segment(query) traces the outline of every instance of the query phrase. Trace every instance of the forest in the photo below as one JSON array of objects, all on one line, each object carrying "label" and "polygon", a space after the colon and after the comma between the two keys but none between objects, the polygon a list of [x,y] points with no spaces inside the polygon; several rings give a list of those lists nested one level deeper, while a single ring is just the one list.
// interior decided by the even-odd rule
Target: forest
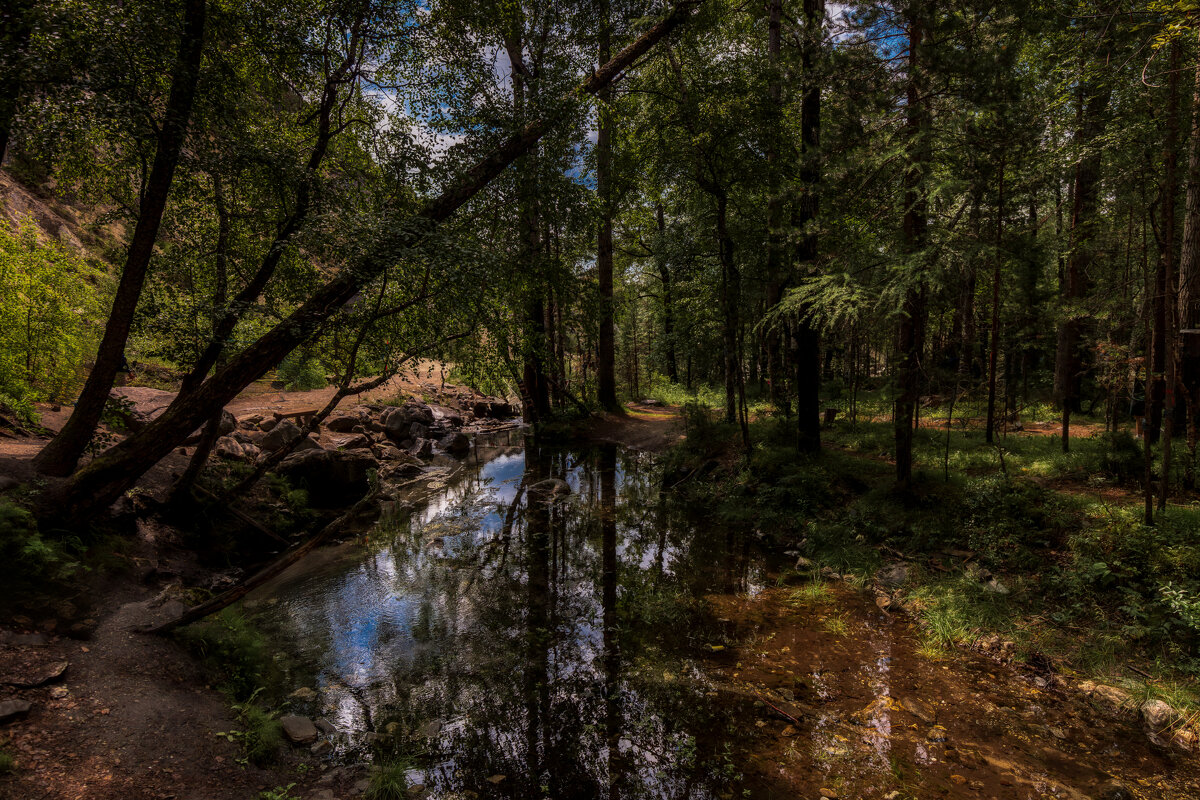
[{"label": "forest", "polygon": [[1190,0],[543,0],[6,0],[0,25],[0,798],[335,800],[423,798],[1197,798],[1200,789],[1200,269],[1200,3]]}]

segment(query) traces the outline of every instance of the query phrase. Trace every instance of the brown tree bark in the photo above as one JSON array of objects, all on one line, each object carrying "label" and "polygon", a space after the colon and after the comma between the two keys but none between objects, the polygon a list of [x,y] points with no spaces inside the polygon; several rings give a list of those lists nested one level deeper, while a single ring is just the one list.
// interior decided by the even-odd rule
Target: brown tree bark
[{"label": "brown tree bark", "polygon": [[[819,193],[822,174],[820,164],[821,88],[815,72],[824,30],[825,0],[804,0],[804,35],[801,56],[804,73],[804,94],[801,100],[801,142],[800,195],[797,205],[796,225],[801,237],[796,253],[799,273],[805,276],[814,269],[818,254],[818,236],[814,229],[819,211]],[[806,453],[815,453],[821,451],[820,418],[820,339],[818,331],[807,319],[801,318],[792,325],[795,344],[795,376],[797,400],[797,450]]]},{"label": "brown tree bark", "polygon": [[186,137],[201,65],[207,0],[187,0],[178,48],[178,56],[152,168],[141,198],[137,222],[130,243],[120,281],[94,364],[70,417],[58,434],[34,459],[35,469],[44,474],[60,476],[71,474],[93,435],[122,362],[129,333],[145,279],[182,147]]},{"label": "brown tree bark", "polygon": [[[1188,145],[1189,157],[1184,220],[1178,284],[1178,317],[1181,329],[1195,330],[1200,323],[1200,284],[1197,277],[1200,273],[1200,60],[1196,64],[1192,108],[1191,133]],[[1185,481],[1189,489],[1195,486],[1195,466],[1197,443],[1197,421],[1200,410],[1200,375],[1192,375],[1185,369],[1181,375],[1187,400],[1187,438],[1188,456],[1185,468]]]},{"label": "brown tree bark", "polygon": [[1004,159],[1001,158],[999,166],[1000,171],[997,202],[997,211],[993,276],[991,320],[989,343],[988,400],[985,440],[989,444],[993,444],[995,431],[995,412],[997,381],[997,362],[999,349],[1000,327],[1000,301],[1004,200]]},{"label": "brown tree bark", "polygon": [[[922,10],[916,3],[908,10],[908,72],[906,96],[906,130],[909,165],[904,177],[904,213],[902,229],[904,252],[915,261],[923,252],[927,243],[927,202],[924,179],[929,162],[929,126],[928,100],[924,91],[924,65],[921,60],[925,34]],[[894,424],[897,484],[906,490],[912,484],[912,464],[913,426],[919,394],[927,310],[927,292],[924,275],[918,275],[906,289],[897,333],[897,398],[895,403]]]},{"label": "brown tree bark", "polygon": [[1163,306],[1163,334],[1161,338],[1165,365],[1164,386],[1164,413],[1162,437],[1162,471],[1158,503],[1159,511],[1165,509],[1170,489],[1172,447],[1177,387],[1177,368],[1176,343],[1178,331],[1175,270],[1176,242],[1175,200],[1178,188],[1177,149],[1179,134],[1179,82],[1181,53],[1179,39],[1174,39],[1170,44],[1167,114],[1167,130],[1163,149],[1164,169],[1162,195],[1163,243],[1161,266],[1164,287]]},{"label": "brown tree bark", "polygon": [[[174,402],[162,415],[143,430],[104,452],[56,490],[45,492],[40,509],[46,525],[73,528],[104,509],[205,420],[312,335],[351,298],[393,262],[395,254],[417,245],[526,151],[573,107],[574,102],[563,102],[559,112],[529,123],[466,171],[458,180],[425,204],[419,214],[396,222],[389,233],[354,269],[345,269],[314,292],[298,309],[215,372],[182,402]],[[695,4],[681,4],[578,86],[565,100],[572,101],[586,95],[594,95],[690,16]]]},{"label": "brown tree bark", "polygon": [[[1062,411],[1062,447],[1064,452],[1069,452],[1070,432],[1070,415],[1074,406],[1078,402],[1081,367],[1079,349],[1085,314],[1078,304],[1088,293],[1087,273],[1095,256],[1094,245],[1102,154],[1094,145],[1106,128],[1105,113],[1111,92],[1108,86],[1098,87],[1084,75],[1078,85],[1077,141],[1082,152],[1075,165],[1071,202],[1072,210],[1070,230],[1071,248],[1063,266],[1062,295],[1066,310],[1057,332],[1054,381],[1054,396]],[[1098,65],[1107,62],[1108,40],[1103,32],[1094,58]]]},{"label": "brown tree bark", "polygon": [[[613,264],[613,201],[611,189],[612,137],[614,118],[610,106],[612,96],[609,87],[598,92],[598,125],[596,149],[597,169],[597,193],[600,205],[600,215],[597,248],[597,271],[600,307],[597,368],[597,398],[602,407],[613,412],[619,409],[616,393],[615,364],[614,287]],[[599,0],[600,29],[599,33],[598,62],[602,65],[610,59],[611,43],[611,24],[609,0]]]},{"label": "brown tree bark", "polygon": [[[769,308],[775,308],[783,298],[784,278],[783,196],[780,157],[783,110],[782,78],[780,60],[781,44],[782,0],[768,0],[768,68],[769,72],[768,93],[769,104],[767,153],[768,191],[766,214],[767,261],[766,266],[766,301]],[[786,413],[790,412],[790,401],[785,388],[784,354],[782,344],[783,332],[777,327],[766,332],[766,370],[769,396],[773,407]]]}]

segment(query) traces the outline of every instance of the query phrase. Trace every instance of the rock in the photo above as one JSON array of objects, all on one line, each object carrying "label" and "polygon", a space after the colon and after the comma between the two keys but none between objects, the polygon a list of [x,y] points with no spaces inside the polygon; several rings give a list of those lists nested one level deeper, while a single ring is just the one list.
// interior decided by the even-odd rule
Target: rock
[{"label": "rock", "polygon": [[292,451],[294,453],[298,453],[313,450],[318,450],[323,449],[319,443],[310,437],[304,437],[297,442]]},{"label": "rock", "polygon": [[379,467],[373,456],[366,450],[333,451],[319,448],[292,453],[278,465],[277,472],[288,480],[293,486],[307,490],[311,504],[323,507],[337,507],[350,504],[363,497],[369,489],[368,472]]},{"label": "rock", "polygon": [[30,702],[18,699],[9,699],[11,700],[0,701],[0,724],[11,722],[23,718],[28,714],[32,707]]},{"label": "rock", "polygon": [[300,745],[314,743],[318,737],[318,732],[313,722],[306,717],[295,715],[284,715],[279,721],[284,735],[291,743]]},{"label": "rock", "polygon": [[314,723],[316,728],[323,734],[327,736],[336,733],[336,727],[328,720],[324,718],[319,718]]},{"label": "rock", "polygon": [[359,434],[348,437],[334,439],[332,443],[336,449],[348,450],[369,448],[373,445],[373,441],[368,437],[362,434]]},{"label": "rock", "polygon": [[239,418],[237,420],[239,429],[248,430],[257,429],[257,427],[264,419],[263,415],[259,414],[254,414]]},{"label": "rock", "polygon": [[409,449],[410,453],[421,459],[428,459],[432,457],[433,453],[433,443],[430,439],[418,438]]},{"label": "rock", "polygon": [[1114,780],[1104,784],[1100,788],[1096,796],[1098,800],[1135,800],[1135,796],[1122,782]]},{"label": "rock", "polygon": [[820,573],[823,578],[830,580],[841,580],[841,575],[832,568],[827,566],[821,568]]},{"label": "rock", "polygon": [[527,490],[529,498],[544,502],[569,495],[571,491],[570,486],[564,480],[556,478],[549,478],[530,485]]},{"label": "rock", "polygon": [[927,724],[932,724],[935,719],[935,714],[932,708],[923,701],[916,697],[907,697],[898,698],[901,706],[918,720]]},{"label": "rock", "polygon": [[837,800],[838,796],[837,792],[831,788],[822,787],[819,791],[820,796],[829,800]]},{"label": "rock", "polygon": [[907,565],[902,562],[894,562],[879,570],[876,574],[876,579],[884,586],[892,589],[897,588],[906,583],[909,577],[909,571]]},{"label": "rock", "polygon": [[403,458],[392,460],[385,463],[380,467],[379,476],[382,481],[390,483],[398,483],[415,477],[423,472],[423,466],[419,459],[407,453],[403,453]]},{"label": "rock", "polygon": [[461,413],[451,408],[443,406],[432,405],[430,408],[434,418],[435,422],[443,424],[453,428],[459,428],[465,423]]},{"label": "rock", "polygon": [[33,668],[28,674],[9,678],[5,682],[12,686],[19,688],[35,688],[56,682],[62,679],[69,666],[69,661],[63,660]]},{"label": "rock", "polygon": [[1200,742],[1200,738],[1192,729],[1183,728],[1174,732],[1171,737],[1171,744],[1175,747],[1185,752],[1194,752]]},{"label": "rock", "polygon": [[364,794],[370,787],[370,783],[369,779],[361,779],[356,782],[352,788],[352,792],[355,794]]},{"label": "rock", "polygon": [[1078,685],[1079,690],[1087,696],[1100,707],[1111,714],[1123,718],[1132,717],[1135,706],[1129,693],[1117,687],[1082,680]]},{"label": "rock", "polygon": [[410,402],[403,405],[403,410],[410,421],[420,423],[430,427],[434,422],[434,417],[431,407],[422,402]]},{"label": "rock", "polygon": [[333,745],[328,739],[321,739],[313,744],[310,749],[310,753],[315,756],[323,756],[333,751]]},{"label": "rock", "polygon": [[660,407],[665,406],[663,402],[657,399],[652,398],[648,398],[641,401],[640,405],[650,407]]},{"label": "rock", "polygon": [[392,461],[405,460],[413,456],[391,444],[385,444],[379,446],[376,450],[377,457],[381,460],[388,461]]},{"label": "rock", "polygon": [[262,420],[257,426],[260,431],[264,432],[268,432],[275,428],[279,423],[280,421],[273,417],[269,417]]},{"label": "rock", "polygon": [[443,450],[448,453],[455,456],[462,456],[468,453],[471,447],[471,442],[469,437],[465,434],[461,432],[453,432],[442,438],[439,443]]},{"label": "rock", "polygon": [[49,691],[49,696],[53,699],[65,699],[70,693],[68,688],[64,686],[52,686]]},{"label": "rock", "polygon": [[898,606],[891,596],[882,593],[875,596],[875,604],[882,612],[889,612]]},{"label": "rock", "polygon": [[252,444],[248,445],[230,436],[224,436],[218,439],[214,447],[215,454],[219,457],[234,460],[253,461],[257,456],[260,450]]},{"label": "rock", "polygon": [[289,420],[283,420],[275,424],[263,438],[259,444],[264,451],[272,452],[290,443],[301,436],[301,429]]},{"label": "rock", "polygon": [[1161,700],[1155,699],[1146,701],[1140,708],[1140,712],[1142,719],[1148,728],[1157,733],[1178,723],[1180,719],[1179,713],[1172,706]]},{"label": "rock", "polygon": [[982,589],[987,592],[999,595],[1007,595],[1011,592],[1006,586],[994,577],[981,585]]},{"label": "rock", "polygon": [[0,492],[6,492],[20,485],[20,482],[11,476],[0,476]]},{"label": "rock", "polygon": [[[307,800],[339,800],[331,789],[319,789],[308,795],[307,796]],[[314,751],[316,747],[314,744]]]},{"label": "rock", "polygon": [[411,422],[408,433],[408,438],[411,438],[415,440],[426,438],[430,438],[429,427],[423,423],[417,422]]},{"label": "rock", "polygon": [[314,689],[307,687],[300,687],[288,695],[288,699],[295,699],[304,702],[313,702],[317,700],[318,694]]},{"label": "rock", "polygon": [[330,417],[325,424],[326,429],[331,432],[338,433],[349,433],[362,424],[362,420],[359,416],[343,415]]},{"label": "rock", "polygon": [[161,415],[176,397],[176,393],[147,387],[116,387],[110,391],[109,396],[113,407],[117,409],[115,416],[119,419],[126,429],[135,433],[145,428],[148,424]]},{"label": "rock", "polygon": [[[237,430],[237,421],[233,414],[227,410],[222,410],[221,420],[218,426],[218,436],[225,436]],[[190,435],[184,442],[185,445],[194,445],[201,441],[206,426],[202,426]]]},{"label": "rock", "polygon": [[809,559],[802,556],[797,556],[794,569],[799,570],[811,570],[815,564]]}]

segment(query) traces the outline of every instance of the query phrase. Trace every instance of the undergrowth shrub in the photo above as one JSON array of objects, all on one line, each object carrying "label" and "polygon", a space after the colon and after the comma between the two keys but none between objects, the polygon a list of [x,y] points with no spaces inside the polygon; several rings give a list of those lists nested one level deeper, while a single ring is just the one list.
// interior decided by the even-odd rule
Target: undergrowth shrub
[{"label": "undergrowth shrub", "polygon": [[325,387],[328,382],[324,368],[319,358],[312,354],[299,350],[294,350],[281,361],[276,370],[278,379],[285,382],[289,390],[305,391]]},{"label": "undergrowth shrub", "polygon": [[26,220],[15,231],[0,224],[0,334],[0,403],[27,421],[32,421],[34,402],[64,398],[71,395],[81,381],[83,362],[93,354],[102,327],[96,323],[102,316],[108,276],[83,261],[60,245],[40,242],[35,224]]},{"label": "undergrowth shrub", "polygon": [[83,548],[77,539],[55,540],[44,538],[39,532],[35,518],[28,510],[8,502],[0,501],[0,580],[6,587],[15,588],[43,580],[59,581],[68,579],[82,568],[77,556]]},{"label": "undergrowth shrub", "polygon": [[215,684],[237,702],[248,702],[266,687],[278,686],[282,671],[272,656],[272,649],[265,637],[239,612],[233,609],[226,609],[220,613],[186,627],[178,634],[185,645],[197,656]]}]

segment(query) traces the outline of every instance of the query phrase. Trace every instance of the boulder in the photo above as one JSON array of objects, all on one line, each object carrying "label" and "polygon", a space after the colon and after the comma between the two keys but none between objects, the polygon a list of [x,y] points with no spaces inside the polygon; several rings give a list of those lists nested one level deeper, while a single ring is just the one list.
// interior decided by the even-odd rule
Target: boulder
[{"label": "boulder", "polygon": [[[230,411],[222,410],[221,420],[218,427],[218,436],[225,436],[238,429],[237,420]],[[203,426],[194,432],[185,440],[184,445],[190,445],[195,444],[200,441],[203,435],[204,428]]]},{"label": "boulder", "polygon": [[258,430],[265,432],[270,431],[278,425],[280,421],[272,417],[267,417],[257,424]]},{"label": "boulder", "polygon": [[263,415],[259,414],[253,414],[237,419],[238,427],[244,430],[255,430],[257,427],[264,419]]},{"label": "boulder", "polygon": [[379,422],[385,434],[394,441],[399,441],[407,437],[411,422],[401,407],[387,407],[381,414]]},{"label": "boulder", "polygon": [[423,467],[420,461],[409,454],[405,454],[412,461],[399,460],[386,462],[380,467],[379,474],[381,481],[388,483],[398,483],[415,477],[423,472]]},{"label": "boulder", "polygon": [[309,437],[305,437],[297,442],[293,449],[292,453],[323,449],[317,441]]},{"label": "boulder", "polygon": [[283,420],[275,424],[263,438],[259,444],[264,451],[272,452],[290,443],[301,436],[301,429],[289,420]]},{"label": "boulder", "polygon": [[462,427],[464,420],[462,414],[455,409],[444,406],[432,405],[430,408],[436,422],[440,423],[452,428]]},{"label": "boulder", "polygon": [[327,420],[325,424],[326,429],[333,433],[348,433],[353,432],[355,428],[362,425],[362,419],[355,415],[342,415],[332,417]]},{"label": "boulder", "polygon": [[409,452],[416,457],[423,459],[428,459],[432,457],[433,453],[433,444],[432,440],[423,438],[417,438],[409,448]]},{"label": "boulder", "polygon": [[310,744],[316,741],[318,737],[318,731],[313,722],[306,717],[295,715],[284,715],[279,721],[284,735],[291,743],[299,745]]},{"label": "boulder", "polygon": [[410,421],[420,423],[427,426],[434,424],[434,416],[430,406],[422,402],[413,402],[411,401],[402,407]]},{"label": "boulder", "polygon": [[175,398],[177,393],[145,387],[115,387],[108,393],[113,406],[119,409],[115,414],[127,430],[135,433],[141,430],[163,413]]},{"label": "boulder", "polygon": [[330,440],[335,449],[351,450],[356,449],[370,448],[374,443],[369,437],[362,434],[356,434],[351,436],[339,437],[334,437]]},{"label": "boulder", "polygon": [[30,702],[18,699],[9,699],[11,700],[0,701],[0,724],[17,720],[27,716],[32,707]]},{"label": "boulder", "polygon": [[308,490],[310,503],[317,506],[336,507],[350,504],[363,497],[369,489],[368,472],[379,465],[369,451],[360,449],[343,451],[326,450],[319,447],[315,449],[292,453],[279,464],[276,471],[290,481],[291,485]]},{"label": "boulder", "polygon": [[408,432],[408,438],[416,440],[430,437],[429,427],[427,425],[420,422],[411,422]]},{"label": "boulder", "polygon": [[449,434],[442,438],[439,443],[442,449],[449,454],[456,456],[462,456],[469,452],[471,445],[470,439],[465,433],[458,431]]},{"label": "boulder", "polygon": [[1159,732],[1172,726],[1181,721],[1181,717],[1178,711],[1162,700],[1154,699],[1144,702],[1140,709],[1141,717],[1148,728],[1154,732]]},{"label": "boulder", "polygon": [[218,457],[235,460],[252,461],[257,457],[259,450],[252,444],[246,444],[241,441],[230,436],[223,436],[217,440],[213,451]]}]

